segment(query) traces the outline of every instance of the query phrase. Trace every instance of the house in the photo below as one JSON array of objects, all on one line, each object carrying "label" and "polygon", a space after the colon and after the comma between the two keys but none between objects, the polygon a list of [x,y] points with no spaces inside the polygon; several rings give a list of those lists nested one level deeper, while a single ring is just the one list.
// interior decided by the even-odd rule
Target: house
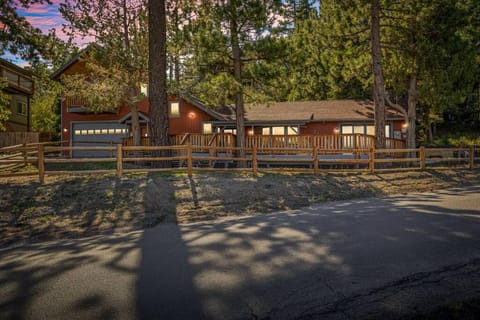
[{"label": "house", "polygon": [[[61,135],[63,141],[67,141],[72,146],[102,146],[122,143],[123,139],[130,136],[131,114],[131,109],[128,105],[112,106],[111,112],[95,113],[85,112],[83,100],[72,98],[63,98],[61,104]],[[178,135],[190,132],[201,132],[203,123],[207,121],[211,122],[223,118],[222,116],[196,99],[176,98],[170,96],[168,100],[169,116],[169,135]],[[81,58],[84,51],[74,57],[63,66],[51,75],[51,79],[59,81],[62,75],[69,75],[85,72],[85,63]],[[136,104],[139,111],[142,136],[148,136],[149,109],[148,99],[145,98]],[[97,151],[76,150],[73,154],[74,157],[81,156],[98,156],[102,154]]]},{"label": "house", "polygon": [[[374,135],[374,106],[371,101],[359,100],[333,100],[329,101],[283,102],[268,104],[246,105],[246,135],[251,136],[255,135],[274,136],[337,134],[359,134]],[[67,141],[72,146],[86,146],[109,145],[120,143],[126,138],[130,136],[131,110],[127,105],[112,106],[111,111],[98,114],[85,112],[83,101],[72,98],[63,98],[61,108],[62,141]],[[194,97],[187,96],[176,98],[170,96],[168,100],[169,124],[169,135],[174,136],[189,134],[236,133],[235,113],[231,107],[214,107],[206,105]],[[387,113],[386,136],[394,138],[402,138],[405,130],[403,117],[396,113]],[[58,81],[62,75],[80,73],[86,68],[80,56],[76,56],[50,77]],[[147,97],[137,104],[141,120],[142,136],[148,136],[149,109]],[[99,155],[98,151],[74,150],[74,157]]]},{"label": "house", "polygon": [[0,59],[0,77],[7,79],[7,87],[2,90],[10,96],[10,102],[9,109],[11,113],[5,124],[6,130],[9,131],[26,132],[31,130],[31,118],[30,105],[34,90],[34,82],[30,72],[22,68],[3,59]]},{"label": "house", "polygon": [[[362,134],[375,135],[374,120],[374,105],[372,101],[366,100],[352,100],[334,100],[287,102],[279,102],[268,104],[247,105],[245,109],[245,122],[247,135],[278,135],[319,134],[323,135],[340,134]],[[235,132],[234,112],[225,107],[220,110],[226,120],[206,121],[203,125],[203,132]],[[403,117],[399,112],[388,111],[386,115],[386,138],[403,139],[406,132]]]}]

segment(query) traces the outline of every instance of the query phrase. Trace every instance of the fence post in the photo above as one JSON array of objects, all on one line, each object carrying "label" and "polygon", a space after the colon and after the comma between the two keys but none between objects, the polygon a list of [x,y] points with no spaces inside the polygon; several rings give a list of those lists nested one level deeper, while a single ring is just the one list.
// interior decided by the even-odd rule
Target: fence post
[{"label": "fence post", "polygon": [[22,152],[24,161],[25,161],[24,165],[27,165],[28,155],[26,147],[27,149],[27,143],[23,143],[23,150]]},{"label": "fence post", "polygon": [[123,149],[122,144],[117,144],[116,153],[117,171],[117,177],[120,178],[122,177],[123,169]]},{"label": "fence post", "polygon": [[375,160],[375,149],[372,147],[371,146],[369,153],[369,170],[370,174],[374,174]]},{"label": "fence post", "polygon": [[252,167],[253,175],[256,177],[258,173],[257,171],[258,167],[257,158],[257,147],[255,146],[253,146],[252,153]]},{"label": "fence post", "polygon": [[313,165],[314,175],[318,175],[319,171],[318,156],[318,149],[319,148],[315,147],[313,149]]},{"label": "fence post", "polygon": [[192,177],[193,164],[192,157],[192,146],[190,142],[187,146],[187,173],[189,177]]},{"label": "fence post", "polygon": [[425,162],[426,158],[425,153],[425,148],[426,147],[422,146],[420,148],[420,168],[421,170],[425,170]]},{"label": "fence post", "polygon": [[469,148],[469,169],[473,169],[474,167],[475,153],[475,149],[473,145],[472,144]]},{"label": "fence post", "polygon": [[42,185],[45,181],[45,172],[44,153],[44,146],[43,144],[39,144],[38,147],[37,161],[38,161],[37,165],[38,167],[39,181]]}]

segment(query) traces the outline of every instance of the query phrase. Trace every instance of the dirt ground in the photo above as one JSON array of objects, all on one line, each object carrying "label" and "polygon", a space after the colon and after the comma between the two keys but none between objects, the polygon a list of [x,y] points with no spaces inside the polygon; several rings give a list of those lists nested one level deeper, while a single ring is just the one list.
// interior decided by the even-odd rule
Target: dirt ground
[{"label": "dirt ground", "polygon": [[26,242],[89,235],[103,231],[132,230],[149,227],[165,221],[183,223],[211,220],[229,216],[257,215],[282,210],[296,209],[320,202],[415,192],[422,192],[476,184],[480,184],[480,170],[428,170],[422,171],[383,173],[372,175],[361,173],[340,173],[319,175],[288,173],[264,173],[255,178],[251,174],[237,173],[199,173],[190,178],[184,174],[165,173],[147,174],[129,174],[120,180],[112,175],[48,176],[44,184],[39,184],[36,177],[0,178],[0,247]]}]

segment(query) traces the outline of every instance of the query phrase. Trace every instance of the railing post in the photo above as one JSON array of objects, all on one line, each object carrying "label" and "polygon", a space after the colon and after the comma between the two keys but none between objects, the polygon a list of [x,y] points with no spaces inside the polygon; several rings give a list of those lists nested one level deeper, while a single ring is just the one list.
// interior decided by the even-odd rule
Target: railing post
[{"label": "railing post", "polygon": [[425,170],[425,162],[426,158],[425,153],[425,148],[426,147],[422,146],[420,148],[420,168],[421,170]]},{"label": "railing post", "polygon": [[123,169],[123,148],[122,144],[117,144],[116,152],[117,172],[117,177],[120,178],[122,177]]},{"label": "railing post", "polygon": [[39,144],[38,147],[37,161],[38,161],[37,165],[38,167],[39,181],[42,185],[45,181],[45,172],[44,153],[44,146],[43,144]]},{"label": "railing post", "polygon": [[253,175],[256,177],[258,174],[258,168],[257,151],[257,147],[255,146],[253,146],[252,153],[252,167]]},{"label": "railing post", "polygon": [[192,177],[193,166],[192,153],[192,146],[190,142],[187,146],[187,171],[188,177]]},{"label": "railing post", "polygon": [[375,149],[372,147],[371,146],[369,153],[369,170],[370,174],[374,174],[375,166]]},{"label": "railing post", "polygon": [[475,149],[473,145],[472,144],[469,148],[469,169],[473,169],[474,167],[475,153]]},{"label": "railing post", "polygon": [[318,154],[318,149],[319,148],[315,147],[313,149],[313,165],[314,175],[318,175],[319,171]]}]

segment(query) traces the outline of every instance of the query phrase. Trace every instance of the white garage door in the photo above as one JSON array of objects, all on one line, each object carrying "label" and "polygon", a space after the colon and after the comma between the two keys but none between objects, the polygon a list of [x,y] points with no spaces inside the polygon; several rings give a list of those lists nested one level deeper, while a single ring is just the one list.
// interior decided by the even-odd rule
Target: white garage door
[{"label": "white garage door", "polygon": [[[128,137],[128,126],[115,122],[82,122],[80,123],[73,123],[72,128],[72,142],[73,146],[80,146],[84,147],[95,146],[115,146],[115,144],[122,143],[122,138]],[[116,152],[92,150],[75,150],[73,153],[73,157],[107,157],[114,156]]]}]

